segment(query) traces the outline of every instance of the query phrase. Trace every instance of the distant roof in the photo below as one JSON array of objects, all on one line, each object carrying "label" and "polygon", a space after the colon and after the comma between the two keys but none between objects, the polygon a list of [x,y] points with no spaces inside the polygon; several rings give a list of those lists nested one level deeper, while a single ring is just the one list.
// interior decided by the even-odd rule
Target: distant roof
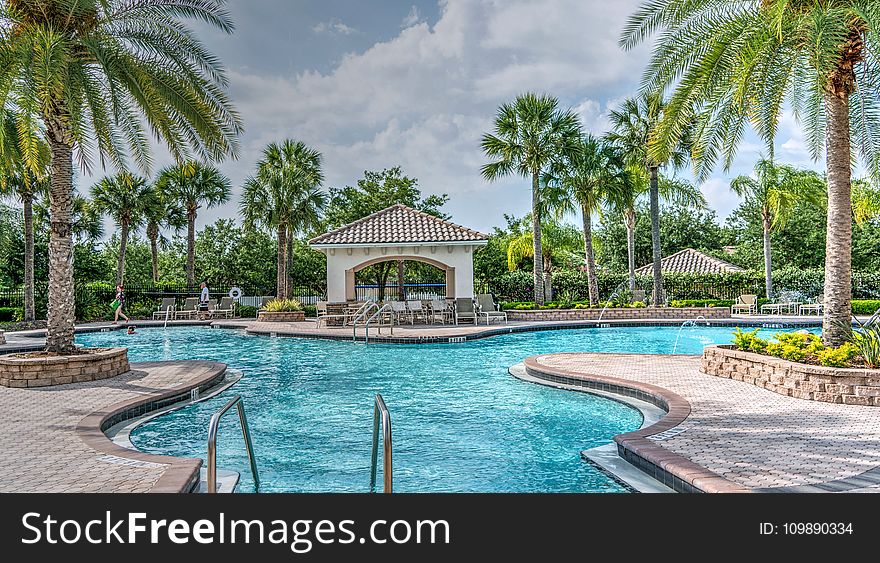
[{"label": "distant roof", "polygon": [[487,235],[436,217],[401,204],[397,204],[372,214],[334,230],[309,240],[309,245],[347,245],[421,243],[483,242],[489,239]]},{"label": "distant roof", "polygon": [[[661,259],[661,271],[672,273],[715,273],[744,272],[744,269],[728,262],[710,256],[694,249],[688,248]],[[653,275],[653,264],[648,264],[636,270],[636,274]]]}]

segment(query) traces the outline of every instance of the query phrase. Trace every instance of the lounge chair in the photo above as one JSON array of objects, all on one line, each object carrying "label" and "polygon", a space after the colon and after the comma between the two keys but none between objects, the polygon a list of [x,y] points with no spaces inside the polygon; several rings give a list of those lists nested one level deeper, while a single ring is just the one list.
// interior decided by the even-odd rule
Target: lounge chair
[{"label": "lounge chair", "polygon": [[226,318],[232,318],[234,315],[234,301],[232,297],[222,297],[217,308],[212,313],[213,316],[222,316]]},{"label": "lounge chair", "polygon": [[394,320],[400,325],[402,319],[409,318],[411,324],[413,324],[412,312],[407,308],[406,302],[400,301],[391,301],[390,303]]},{"label": "lounge chair", "polygon": [[185,318],[189,319],[194,317],[198,313],[199,298],[195,297],[196,298],[186,298],[184,304],[182,308],[176,311],[175,316],[177,318]]},{"label": "lounge chair", "polygon": [[156,311],[154,311],[152,317],[154,320],[167,318],[171,319],[175,319],[176,300],[173,296],[169,298],[162,298],[161,303]]},{"label": "lounge chair", "polygon": [[318,301],[316,304],[316,328],[318,328],[323,321],[325,326],[328,326],[327,322],[331,319],[340,319],[342,324],[344,324],[348,317],[345,313],[330,313],[328,309],[328,301]]},{"label": "lounge chair", "polygon": [[485,316],[487,325],[489,325],[492,319],[503,319],[504,323],[507,323],[507,312],[497,310],[492,296],[488,294],[479,294],[477,297],[477,303],[479,307],[479,315]]},{"label": "lounge chair", "polygon": [[768,303],[761,306],[761,314],[775,314],[780,315],[788,313],[792,313],[797,314],[799,311],[800,303],[785,300],[773,303]]},{"label": "lounge chair", "polygon": [[758,298],[756,294],[743,294],[745,295],[740,295],[735,304],[731,306],[731,314],[736,313],[740,311],[745,310],[747,314],[751,315],[757,313],[757,300]]},{"label": "lounge chair", "polygon": [[455,303],[455,324],[457,325],[460,320],[472,320],[476,326],[478,318],[474,306],[473,298],[456,298]]},{"label": "lounge chair", "polygon": [[209,299],[207,305],[207,314],[213,318],[214,315],[218,307],[218,299]]},{"label": "lounge chair", "polygon": [[822,315],[824,311],[824,295],[820,294],[815,298],[813,303],[809,303],[800,305],[799,310],[799,314],[804,315],[809,315],[814,314],[818,316]]},{"label": "lounge chair", "polygon": [[447,319],[451,319],[453,311],[450,308],[446,300],[432,300],[429,305],[429,308],[431,316],[431,321],[434,323],[447,324]]},{"label": "lounge chair", "polygon": [[410,313],[411,323],[412,325],[414,322],[416,317],[420,317],[427,324],[427,310],[424,308],[421,300],[406,300],[406,306]]}]

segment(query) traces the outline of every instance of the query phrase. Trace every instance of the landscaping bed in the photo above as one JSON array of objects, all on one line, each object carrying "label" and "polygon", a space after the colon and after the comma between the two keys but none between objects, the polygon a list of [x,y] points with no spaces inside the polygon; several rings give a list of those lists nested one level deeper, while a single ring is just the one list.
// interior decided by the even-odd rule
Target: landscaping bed
[{"label": "landscaping bed", "polygon": [[259,311],[257,319],[261,322],[300,322],[305,321],[305,315],[304,311],[285,311],[281,312],[263,311]]},{"label": "landscaping bed", "polygon": [[518,321],[559,321],[598,320],[601,315],[602,320],[663,319],[694,319],[701,317],[708,319],[725,319],[730,317],[730,309],[725,307],[689,307],[685,308],[663,307],[659,308],[649,307],[626,307],[624,308],[610,308],[603,310],[599,308],[549,309],[526,310],[514,309],[507,309],[508,319]]},{"label": "landscaping bed", "polygon": [[126,348],[98,348],[96,349],[80,349],[77,353],[63,355],[47,352],[32,352],[11,354],[0,356],[0,386],[24,388],[49,386],[105,379],[117,376],[130,370]]}]

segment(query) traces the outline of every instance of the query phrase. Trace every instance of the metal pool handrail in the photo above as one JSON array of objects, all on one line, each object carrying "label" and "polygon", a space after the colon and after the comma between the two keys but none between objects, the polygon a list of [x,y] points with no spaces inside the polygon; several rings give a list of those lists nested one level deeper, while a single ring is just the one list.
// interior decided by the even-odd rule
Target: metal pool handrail
[{"label": "metal pool handrail", "polygon": [[216,470],[216,444],[220,421],[224,414],[230,410],[233,406],[237,407],[238,414],[253,477],[256,491],[259,491],[260,481],[247,420],[241,395],[234,395],[227,404],[213,414],[210,420],[208,430],[207,457],[207,482],[208,493],[217,493]]},{"label": "metal pool handrail", "polygon": [[[368,343],[369,335],[369,327],[371,322],[376,319],[380,317],[383,312],[392,310],[391,304],[387,303],[380,308],[371,316],[366,320],[365,325],[365,343]],[[393,336],[393,326],[394,322],[392,317],[391,328],[391,333]]]},{"label": "metal pool handrail", "polygon": [[380,420],[380,413],[383,432],[383,467],[384,493],[392,493],[392,479],[393,475],[392,466],[392,434],[390,414],[384,401],[381,394],[376,394],[374,405],[373,438],[372,442],[371,475],[370,488],[371,492],[375,491],[377,471],[378,451],[378,440]]},{"label": "metal pool handrail", "polygon": [[357,311],[352,319],[353,333],[353,341],[357,340],[356,339],[356,334],[357,322],[365,317],[368,312],[374,307],[378,309],[379,307],[377,303],[369,301],[362,305]]}]

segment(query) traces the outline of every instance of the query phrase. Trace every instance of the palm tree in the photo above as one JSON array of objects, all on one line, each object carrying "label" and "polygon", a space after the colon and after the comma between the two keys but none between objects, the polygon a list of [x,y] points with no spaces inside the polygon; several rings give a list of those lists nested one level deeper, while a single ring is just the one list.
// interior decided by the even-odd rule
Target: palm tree
[{"label": "palm tree", "polygon": [[162,169],[157,181],[157,189],[185,209],[187,223],[187,249],[186,278],[188,286],[193,286],[195,282],[195,227],[198,211],[203,205],[208,208],[214,207],[225,203],[231,198],[231,182],[215,167],[193,161]]},{"label": "palm tree", "polygon": [[[74,242],[96,241],[104,237],[104,229],[101,214],[97,210],[93,202],[75,191],[72,200],[71,223],[71,235]],[[50,209],[51,205],[47,193],[40,199],[34,202],[34,220],[35,228],[48,231],[50,227]]]},{"label": "palm tree", "polygon": [[240,207],[246,225],[252,229],[257,224],[277,231],[277,298],[288,299],[288,282],[287,267],[290,239],[293,235],[318,226],[321,212],[327,204],[326,194],[319,188],[324,179],[321,167],[322,157],[319,152],[298,141],[286,140],[281,143],[271,143],[264,149],[262,159],[258,162],[256,175],[249,177],[245,182]]},{"label": "palm tree", "polygon": [[553,162],[574,152],[580,132],[579,120],[573,112],[560,110],[558,100],[550,96],[527,93],[517,97],[514,102],[501,105],[494,121],[494,133],[484,135],[481,144],[484,153],[492,160],[481,168],[482,176],[490,182],[515,173],[532,180],[532,225],[534,296],[536,304],[543,304],[545,295],[542,258],[540,176]]},{"label": "palm tree", "polygon": [[[635,265],[635,237],[638,203],[651,191],[647,173],[642,166],[637,167],[627,166],[627,180],[617,185],[615,189],[609,192],[607,204],[610,209],[620,214],[623,218],[627,233],[628,279],[629,292],[636,290]],[[658,194],[660,200],[676,204],[700,208],[705,208],[707,203],[699,188],[687,182],[675,179],[671,179],[661,175],[658,181]]]},{"label": "palm tree", "polygon": [[3,120],[1,126],[4,130],[1,140],[0,156],[0,196],[13,196],[19,198],[22,204],[25,247],[24,260],[24,303],[23,320],[32,322],[35,318],[34,273],[34,235],[33,206],[35,196],[46,191],[50,156],[48,146],[39,135],[27,128],[19,128],[19,117],[13,111],[3,110]]},{"label": "palm tree", "polygon": [[852,142],[875,176],[880,170],[880,72],[880,5],[870,0],[723,2],[714,0],[647,2],[631,17],[620,43],[629,49],[657,31],[661,36],[644,76],[643,87],[650,92],[670,86],[674,88],[651,150],[661,151],[679,141],[685,123],[696,120],[693,156],[699,177],[705,177],[721,155],[728,168],[749,122],[764,142],[772,160],[774,139],[784,103],[789,102],[804,123],[813,158],[819,159],[824,147],[828,195],[823,332],[826,345],[840,345],[847,336],[851,312],[852,218]]},{"label": "palm tree", "polygon": [[158,247],[160,242],[167,244],[166,240],[161,234],[162,229],[169,228],[177,231],[188,223],[183,208],[155,186],[155,196],[150,203],[143,211],[146,225],[145,229],[147,238],[150,242],[151,258],[151,274],[153,283],[158,283],[159,279],[158,260]]},{"label": "palm tree", "polygon": [[771,300],[774,294],[772,277],[771,232],[783,228],[798,203],[808,203],[818,206],[824,206],[824,184],[820,177],[812,172],[798,170],[790,166],[778,165],[767,159],[760,159],[756,165],[754,177],[748,176],[740,176],[731,181],[731,189],[741,198],[757,206],[760,210],[762,220],[766,297]]},{"label": "palm tree", "polygon": [[145,178],[126,172],[122,172],[113,177],[105,177],[91,187],[91,198],[96,210],[100,213],[109,215],[113,218],[120,230],[120,239],[116,278],[116,285],[124,283],[125,260],[126,250],[130,232],[140,227],[144,222],[146,210],[155,205],[158,199],[154,187],[148,183]]},{"label": "palm tree", "polygon": [[46,0],[42,1],[8,0],[0,8],[0,108],[14,103],[24,117],[22,128],[38,132],[40,121],[52,155],[50,195],[52,221],[49,236],[49,300],[46,342],[48,351],[63,353],[74,352],[74,306],[71,219],[73,200],[73,156],[75,148],[82,168],[88,169],[96,155],[123,171],[130,156],[143,171],[150,167],[148,130],[164,143],[179,162],[194,153],[205,159],[218,159],[234,153],[241,124],[225,93],[226,79],[218,59],[206,49],[180,18],[193,18],[228,33],[233,26],[220,0]]},{"label": "palm tree", "polygon": [[577,211],[581,213],[585,261],[588,280],[588,291],[590,304],[596,304],[599,300],[599,293],[592,233],[592,214],[599,211],[618,189],[630,181],[630,175],[625,167],[622,153],[615,147],[587,133],[578,140],[576,150],[565,159],[554,164],[544,176],[546,206],[560,216]]},{"label": "palm tree", "polygon": [[659,191],[659,169],[671,163],[675,169],[682,167],[688,158],[688,138],[686,134],[682,135],[678,142],[662,154],[656,151],[648,150],[658,124],[664,115],[665,103],[660,93],[657,91],[624,100],[620,108],[609,113],[612,130],[605,138],[623,150],[628,165],[646,170],[649,176],[650,216],[651,214],[653,259],[653,305],[658,308],[663,302],[663,290],[661,266]]},{"label": "palm tree", "polygon": [[[555,264],[577,256],[578,250],[582,243],[581,239],[576,228],[562,224],[555,220],[547,220],[542,225],[542,250],[544,254],[542,262],[545,273],[549,275],[552,271]],[[534,247],[533,242],[533,232],[525,231],[511,238],[507,247],[508,270],[512,271],[516,270],[522,260],[533,258]]]}]

